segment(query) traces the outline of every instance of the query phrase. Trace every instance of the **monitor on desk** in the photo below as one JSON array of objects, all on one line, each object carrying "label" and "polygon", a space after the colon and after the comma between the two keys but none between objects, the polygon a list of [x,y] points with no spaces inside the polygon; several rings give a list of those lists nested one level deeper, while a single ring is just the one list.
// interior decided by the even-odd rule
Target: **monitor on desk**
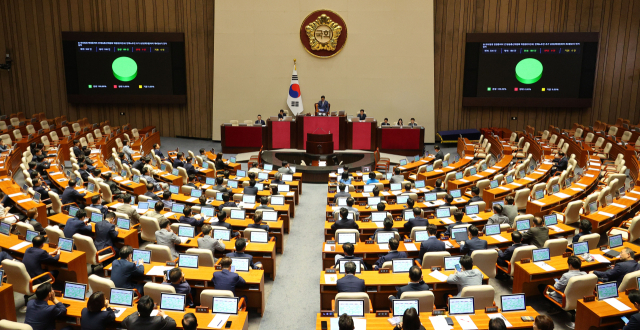
[{"label": "monitor on desk", "polygon": [[615,281],[611,281],[613,282],[608,282],[600,284],[596,284],[596,288],[597,298],[598,300],[602,300],[612,298],[617,298],[618,296],[617,282]]},{"label": "monitor on desk", "polygon": [[193,238],[195,235],[195,227],[186,225],[187,226],[181,226],[178,226],[178,236],[181,237]]},{"label": "monitor on desk", "polygon": [[273,205],[284,205],[285,197],[281,195],[272,195],[271,198],[270,204]]},{"label": "monitor on desk", "polygon": [[140,177],[137,175],[133,175],[132,180],[135,183],[140,183]]},{"label": "monitor on desk", "polygon": [[3,284],[2,281],[4,274],[4,270],[0,269],[0,286],[1,288]]},{"label": "monitor on desk", "polygon": [[622,246],[623,244],[623,239],[621,234],[616,235],[608,236],[609,249],[611,249]]},{"label": "monitor on desk", "polygon": [[526,305],[525,294],[509,294],[507,295],[501,295],[501,306],[502,312],[526,311]]},{"label": "monitor on desk", "polygon": [[339,233],[336,235],[337,240],[337,244],[341,245],[345,243],[351,243],[356,244],[357,242],[356,237],[356,233]]},{"label": "monitor on desk", "polygon": [[432,202],[437,200],[437,193],[425,193],[424,196],[424,201],[427,202]]},{"label": "monitor on desk", "polygon": [[596,212],[598,208],[597,203],[597,201],[594,201],[590,203],[589,202],[588,207],[589,211],[588,214],[591,214]]},{"label": "monitor on desk", "polygon": [[497,180],[494,180],[490,181],[490,188],[493,189],[498,187],[499,185],[498,181]]},{"label": "monitor on desk", "polygon": [[390,183],[390,190],[393,191],[397,191],[402,190],[402,184],[400,183]]},{"label": "monitor on desk", "polygon": [[231,211],[230,218],[234,220],[244,220],[245,218],[245,210],[231,209]]},{"label": "monitor on desk", "polygon": [[233,180],[227,180],[227,185],[232,188],[234,189],[238,188],[238,185],[239,181]]},{"label": "monitor on desk", "polygon": [[391,179],[393,175],[393,173],[391,172],[387,172],[389,173],[385,173],[385,179],[387,180],[391,180]]},{"label": "monitor on desk", "polygon": [[415,155],[413,158],[413,162],[418,162],[420,159],[420,155]]},{"label": "monitor on desk", "polygon": [[544,197],[544,193],[545,191],[541,189],[536,191],[535,191],[533,199],[535,200],[539,200],[543,198]]},{"label": "monitor on desk", "polygon": [[454,190],[450,190],[449,193],[453,198],[460,198],[461,196],[461,191],[460,189],[456,189]]},{"label": "monitor on desk", "polygon": [[486,225],[485,228],[485,233],[487,236],[498,235],[501,233],[500,224],[493,224],[491,225]]},{"label": "monitor on desk", "polygon": [[231,231],[227,229],[214,229],[213,232],[213,239],[220,239],[224,241],[230,241],[231,235]]},{"label": "monitor on desk", "polygon": [[397,204],[406,204],[409,197],[409,195],[398,195],[396,199],[397,200]]},{"label": "monitor on desk", "polygon": [[178,265],[178,267],[197,269],[199,264],[199,255],[185,254],[179,254]]},{"label": "monitor on desk", "polygon": [[221,192],[216,192],[216,201],[223,201],[223,194],[225,193]]},{"label": "monitor on desk", "polygon": [[365,313],[365,308],[364,310],[365,305],[363,299],[341,299],[336,301],[337,307],[338,315],[346,314],[352,317],[364,317]]},{"label": "monitor on desk", "polygon": [[403,166],[407,164],[407,160],[405,159],[401,159],[399,163],[399,166]]},{"label": "monitor on desk", "polygon": [[456,269],[456,265],[457,265],[461,264],[459,262],[461,258],[461,256],[456,256],[452,257],[445,257],[444,260],[444,270],[454,270]]},{"label": "monitor on desk", "polygon": [[367,184],[366,186],[365,184],[363,188],[365,193],[371,193],[376,186],[375,184]]},{"label": "monitor on desk", "polygon": [[386,219],[387,213],[386,211],[375,211],[377,212],[372,212],[371,217],[371,221],[376,222],[382,222]]},{"label": "monitor on desk", "polygon": [[64,295],[63,295],[65,299],[69,299],[83,301],[85,300],[85,297],[87,284],[78,283],[70,282],[66,282],[65,284]]},{"label": "monitor on desk", "polygon": [[223,314],[238,315],[238,304],[240,298],[236,297],[213,297],[212,306],[212,314]]},{"label": "monitor on desk", "polygon": [[268,234],[266,231],[250,231],[250,242],[255,243],[268,243],[269,239]]},{"label": "monitor on desk", "polygon": [[550,260],[550,252],[549,248],[542,248],[540,249],[536,249],[532,250],[532,258],[533,262],[537,262],[546,261]]},{"label": "monitor on desk", "polygon": [[411,308],[415,308],[419,316],[419,300],[417,299],[393,299],[392,304],[393,302],[393,317],[403,317],[406,310]]},{"label": "monitor on desk", "polygon": [[575,244],[574,242],[572,248],[573,246],[574,255],[577,256],[582,255],[589,252],[589,249],[588,242],[576,242]]},{"label": "monitor on desk", "polygon": [[164,172],[166,171],[166,164],[162,164],[160,167],[160,169],[163,173]]},{"label": "monitor on desk", "polygon": [[173,194],[179,194],[180,192],[180,187],[179,187],[175,185],[170,185],[169,187],[169,191]]},{"label": "monitor on desk", "polygon": [[442,167],[447,167],[449,166],[449,162],[445,160],[443,160],[442,165]]},{"label": "monitor on desk", "polygon": [[449,315],[457,315],[474,314],[475,310],[474,297],[457,298],[449,297]]},{"label": "monitor on desk", "polygon": [[39,232],[28,230],[26,232],[26,241],[31,242],[32,242],[33,238],[39,235]]},{"label": "monitor on desk", "polygon": [[415,238],[415,242],[420,242],[428,240],[430,236],[427,230],[416,230],[415,232],[414,230]]},{"label": "monitor on desk", "polygon": [[361,261],[360,259],[350,259],[340,258],[342,259],[338,259],[338,272],[343,274],[346,273],[345,268],[346,263],[351,262],[355,263],[356,269],[356,274],[360,274],[362,270],[362,266]]},{"label": "monitor on desk", "polygon": [[141,260],[146,264],[150,264],[151,262],[151,255],[152,251],[149,250],[133,249],[132,258],[133,261],[137,261]]},{"label": "monitor on desk", "polygon": [[549,215],[545,215],[544,218],[545,224],[548,228],[548,226],[553,226],[557,224],[558,224],[557,217],[557,215],[555,214],[551,214]]},{"label": "monitor on desk", "polygon": [[249,272],[250,270],[250,262],[249,258],[241,257],[233,257],[231,258],[232,262],[232,271],[236,272],[240,271],[241,272]]},{"label": "monitor on desk", "polygon": [[185,206],[184,204],[174,203],[172,205],[171,212],[176,213],[183,213],[184,211]]},{"label": "monitor on desk", "polygon": [[134,291],[131,289],[127,289],[111,288],[110,292],[110,296],[109,303],[112,305],[117,305],[121,306],[132,307],[133,303]]},{"label": "monitor on desk", "polygon": [[432,172],[434,170],[434,166],[431,164],[430,164],[426,166],[426,172]]},{"label": "monitor on desk", "polygon": [[263,168],[266,171],[272,171],[273,169],[273,165],[271,164],[264,163]]},{"label": "monitor on desk", "polygon": [[262,220],[265,221],[274,222],[278,221],[278,215],[276,211],[266,211],[266,210],[262,212]]},{"label": "monitor on desk", "polygon": [[261,180],[268,180],[269,176],[270,175],[266,172],[259,172],[258,175],[258,179]]},{"label": "monitor on desk", "polygon": [[450,209],[451,208],[447,207],[436,208],[436,218],[447,218],[451,217]]},{"label": "monitor on desk", "polygon": [[553,185],[552,186],[552,194],[558,193],[560,191],[560,187],[559,184],[555,184]]},{"label": "monitor on desk", "polygon": [[208,185],[215,185],[215,180],[216,178],[207,177],[205,180],[205,183]]},{"label": "monitor on desk", "polygon": [[161,293],[160,310],[166,310],[173,311],[184,312],[186,303],[186,294]]},{"label": "monitor on desk", "polygon": [[376,235],[377,240],[377,244],[388,244],[390,239],[393,238],[394,238],[397,233],[398,232],[392,231],[378,231]]},{"label": "monitor on desk", "polygon": [[103,221],[103,214],[99,213],[92,213],[91,216],[91,222],[96,223]]},{"label": "monitor on desk", "polygon": [[469,172],[469,176],[473,176],[476,175],[477,171],[475,168],[470,168]]},{"label": "monitor on desk", "polygon": [[242,170],[237,170],[235,176],[241,178],[247,177],[246,176],[246,171]]},{"label": "monitor on desk", "polygon": [[465,214],[469,216],[470,215],[474,215],[479,213],[479,205],[475,204],[477,205],[469,205],[465,206]]},{"label": "monitor on desk", "polygon": [[72,252],[73,250],[73,239],[71,238],[64,238],[60,237],[58,241],[58,247],[59,247],[61,251]]},{"label": "monitor on desk", "polygon": [[604,207],[612,204],[613,200],[613,198],[612,194],[607,194],[605,197],[605,205],[602,206]]},{"label": "monitor on desk", "polygon": [[413,264],[413,259],[411,258],[395,258],[397,259],[392,259],[392,269],[393,273],[408,273]]},{"label": "monitor on desk", "polygon": [[291,167],[289,167],[292,172],[295,173],[296,173],[296,167],[292,165],[289,166]]},{"label": "monitor on desk", "polygon": [[88,183],[87,186],[87,191],[92,192],[97,192],[95,188],[95,185],[92,183]]},{"label": "monitor on desk", "polygon": [[242,202],[246,204],[255,204],[256,200],[256,195],[251,195],[243,194],[242,197]]},{"label": "monitor on desk", "polygon": [[149,203],[147,202],[139,202],[137,208],[137,209],[142,210],[148,210],[149,208]]},{"label": "monitor on desk", "polygon": [[288,182],[292,182],[293,180],[293,175],[291,174],[283,174],[282,177],[282,181]]},{"label": "monitor on desk", "polygon": [[522,231],[529,230],[530,228],[530,220],[528,219],[524,219],[526,220],[520,220],[516,221],[516,227],[518,231]]},{"label": "monitor on desk", "polygon": [[130,229],[130,221],[129,219],[121,218],[117,218],[116,226],[121,229],[128,230]]},{"label": "monitor on desk", "polygon": [[69,215],[73,217],[75,217],[77,212],[79,209],[79,208],[74,206],[70,206],[69,209]]},{"label": "monitor on desk", "polygon": [[526,174],[524,170],[520,170],[519,172],[519,176],[520,178],[524,178],[526,175]]},{"label": "monitor on desk", "polygon": [[509,184],[513,183],[514,180],[513,175],[508,175],[506,178],[506,183]]},{"label": "monitor on desk", "polygon": [[2,234],[6,236],[10,236],[11,225],[7,223],[3,222],[0,222],[0,234]]},{"label": "monitor on desk", "polygon": [[289,192],[290,190],[290,189],[289,185],[285,184],[279,184],[277,185],[278,189],[279,194],[280,193],[285,192]]},{"label": "monitor on desk", "polygon": [[206,161],[202,163],[202,168],[207,169],[208,169],[209,163],[208,165],[208,161],[207,163]]},{"label": "monitor on desk", "polygon": [[346,203],[347,197],[339,197],[341,198],[337,198],[336,201],[338,206],[347,206],[347,201]]},{"label": "monitor on desk", "polygon": [[377,206],[377,204],[381,202],[381,197],[368,197],[368,202],[367,204],[371,207]]},{"label": "monitor on desk", "polygon": [[468,227],[466,226],[460,226],[452,228],[451,233],[451,238],[452,238],[459,242],[459,241],[463,241],[468,239]]},{"label": "monitor on desk", "polygon": [[215,209],[212,207],[201,207],[200,214],[205,217],[213,217],[215,214]]},{"label": "monitor on desk", "polygon": [[412,209],[405,209],[403,212],[403,217],[405,221],[408,221],[414,218],[415,218],[414,214]]},{"label": "monitor on desk", "polygon": [[417,188],[424,188],[426,185],[424,180],[417,180],[416,182],[415,180],[414,187]]},{"label": "monitor on desk", "polygon": [[456,172],[455,177],[456,180],[459,180],[463,178],[463,172]]},{"label": "monitor on desk", "polygon": [[504,205],[504,200],[500,200],[492,202],[492,206],[499,205],[503,206],[504,208],[505,203]]},{"label": "monitor on desk", "polygon": [[41,194],[38,192],[34,192],[33,199],[34,202],[36,203],[40,203],[41,198]]},{"label": "monitor on desk", "polygon": [[198,198],[202,196],[202,190],[195,188],[197,189],[192,189],[190,195],[192,197]]}]

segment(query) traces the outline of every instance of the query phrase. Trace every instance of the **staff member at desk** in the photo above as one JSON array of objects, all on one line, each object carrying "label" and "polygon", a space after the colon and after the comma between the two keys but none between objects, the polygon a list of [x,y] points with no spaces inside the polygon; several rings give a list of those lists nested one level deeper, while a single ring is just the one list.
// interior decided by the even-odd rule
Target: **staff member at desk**
[{"label": "staff member at desk", "polygon": [[68,219],[64,228],[63,232],[66,238],[72,238],[76,234],[91,236],[92,232],[92,225],[88,224],[89,220],[85,210],[81,209],[76,212],[76,216]]},{"label": "staff member at desk", "polygon": [[411,122],[407,125],[411,128],[416,127],[418,127],[418,125],[415,121],[415,118],[411,118],[410,121]]},{"label": "staff member at desk", "polygon": [[626,247],[621,250],[620,255],[620,261],[615,264],[616,265],[606,271],[593,271],[592,273],[598,276],[599,281],[605,282],[612,281],[616,281],[618,286],[619,287],[626,274],[636,271],[640,270],[640,264],[634,260],[635,253],[631,248]]},{"label": "staff member at desk", "polygon": [[421,217],[422,213],[422,210],[418,207],[414,207],[413,210],[414,218],[407,221],[404,225],[405,230],[409,231],[410,232],[411,231],[413,227],[422,226],[426,226],[429,224],[428,220]]},{"label": "staff member at desk", "polygon": [[405,292],[428,291],[430,288],[423,280],[423,275],[422,270],[419,266],[415,265],[410,268],[409,272],[409,276],[410,282],[406,285],[399,288],[396,295],[390,295],[388,298],[391,300],[397,299],[401,299],[402,294]]},{"label": "staff member at desk", "polygon": [[390,126],[390,123],[388,122],[388,118],[384,118],[384,120],[382,124],[381,122],[381,126]]},{"label": "staff member at desk", "polygon": [[[636,313],[628,317],[629,321],[622,330],[631,330],[640,329],[640,313]],[[630,301],[634,306],[634,307],[640,311],[640,292],[638,291],[633,291],[629,293],[628,297]]]},{"label": "staff member at desk", "polygon": [[[109,303],[105,298],[104,293],[100,291],[95,291],[90,297],[87,303],[87,307],[82,309],[81,314],[81,330],[105,330],[113,324],[116,318],[114,310],[109,307]],[[103,307],[106,310],[102,311]]]},{"label": "staff member at desk", "polygon": [[282,165],[278,170],[279,173],[288,174],[292,174],[294,173],[292,169],[289,167],[289,163],[286,161],[282,161]]},{"label": "staff member at desk", "polygon": [[287,114],[285,114],[283,109],[281,109],[278,115],[278,118],[280,121],[283,120],[286,115]]},{"label": "staff member at desk", "polygon": [[326,115],[330,110],[330,104],[329,102],[325,100],[325,96],[323,95],[322,94],[321,99],[316,105],[317,110],[320,115]]},{"label": "staff member at desk", "polygon": [[221,258],[220,263],[222,270],[217,272],[214,272],[211,281],[214,286],[217,290],[227,290],[231,291],[235,294],[235,289],[240,286],[245,286],[246,282],[243,278],[236,273],[230,271],[232,262],[231,258],[224,256],[226,257]]},{"label": "staff member at desk", "polygon": [[364,121],[366,119],[366,115],[364,109],[361,109],[359,115],[358,113],[357,117],[360,121]]},{"label": "staff member at desk", "polygon": [[152,298],[148,296],[142,296],[137,304],[138,313],[132,313],[123,320],[122,326],[129,330],[171,330],[176,329],[176,324],[175,320],[168,316],[162,310],[158,310],[157,316],[149,316],[154,309],[154,302]]},{"label": "staff member at desk", "polygon": [[[27,302],[27,308],[24,323],[30,326],[35,330],[56,330],[56,319],[66,314],[67,310],[64,304],[57,299],[50,283],[43,283],[36,291],[36,299],[33,299]],[[68,326],[61,330],[73,330]],[[48,304],[49,300],[53,305]]]},{"label": "staff member at desk", "polygon": [[262,125],[262,126],[266,125],[265,121],[261,119],[261,115],[259,114],[258,113],[257,119],[254,124],[257,125]]},{"label": "staff member at desk", "polygon": [[[46,272],[41,265],[44,264],[53,264],[59,261],[60,255],[60,247],[56,248],[54,251],[50,252],[45,251],[42,247],[45,242],[45,236],[39,235],[32,239],[32,247],[28,248],[25,252],[23,260],[23,263],[30,277],[33,278]],[[59,273],[58,270],[52,270],[48,272],[52,274],[55,280]],[[41,278],[34,281],[34,284],[39,284],[45,281],[47,278]]]},{"label": "staff member at desk", "polygon": [[144,276],[144,265],[143,260],[132,261],[133,247],[126,245],[120,249],[119,253],[120,259],[115,260],[112,264],[111,280],[114,282],[116,288],[137,289],[140,294],[144,294],[144,287],[142,284],[134,282],[134,278]]},{"label": "staff member at desk", "polygon": [[356,266],[354,262],[347,262],[344,266],[345,276],[341,278],[336,281],[338,293],[345,292],[366,292],[365,281],[355,276],[356,270]]}]

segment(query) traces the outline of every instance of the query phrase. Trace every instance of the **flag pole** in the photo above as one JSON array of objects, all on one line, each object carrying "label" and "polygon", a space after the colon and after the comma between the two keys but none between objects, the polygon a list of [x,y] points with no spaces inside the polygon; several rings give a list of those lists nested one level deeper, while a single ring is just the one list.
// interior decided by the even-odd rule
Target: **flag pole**
[{"label": "flag pole", "polygon": [[294,70],[296,70],[296,59],[294,59]]}]

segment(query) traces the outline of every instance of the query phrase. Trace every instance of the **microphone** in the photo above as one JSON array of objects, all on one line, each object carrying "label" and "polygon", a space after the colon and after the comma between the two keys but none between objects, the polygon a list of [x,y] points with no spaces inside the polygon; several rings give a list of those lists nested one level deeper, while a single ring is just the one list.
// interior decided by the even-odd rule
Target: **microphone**
[{"label": "microphone", "polygon": [[319,129],[320,129],[325,132],[326,134],[326,131],[324,131],[325,130],[320,127],[318,127],[317,129],[316,127],[316,131],[315,129],[313,133],[317,132]]}]

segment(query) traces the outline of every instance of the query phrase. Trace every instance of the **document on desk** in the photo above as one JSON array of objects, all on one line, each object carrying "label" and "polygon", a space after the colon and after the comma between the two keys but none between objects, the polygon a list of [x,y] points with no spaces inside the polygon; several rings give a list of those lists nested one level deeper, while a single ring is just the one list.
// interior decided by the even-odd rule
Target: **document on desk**
[{"label": "document on desk", "polygon": [[230,316],[229,314],[216,314],[208,326],[210,328],[216,329],[220,329],[225,325],[228,320]]},{"label": "document on desk", "polygon": [[174,215],[176,213],[172,212],[167,212],[163,214],[166,218],[168,218]]},{"label": "document on desk", "polygon": [[126,310],[126,308],[116,308],[112,306],[110,307],[114,310],[116,318],[123,314]]},{"label": "document on desk", "polygon": [[404,244],[406,251],[412,252],[410,251],[418,251],[417,247],[416,247],[415,243],[406,243]]},{"label": "document on desk", "polygon": [[335,274],[325,274],[325,284],[336,284],[337,282],[337,275]]},{"label": "document on desk", "polygon": [[371,194],[366,192],[363,192],[362,195],[364,197],[371,197]]},{"label": "document on desk", "polygon": [[445,247],[448,249],[450,249],[454,247],[449,241],[445,241],[444,244],[445,242]]},{"label": "document on desk", "polygon": [[407,169],[405,167],[399,166],[398,168],[402,170]]},{"label": "document on desk", "polygon": [[425,188],[419,188],[419,191],[422,192],[428,192],[429,190]]},{"label": "document on desk", "polygon": [[335,244],[325,244],[324,247],[324,251],[326,252],[330,252],[335,251]]},{"label": "document on desk", "polygon": [[123,203],[117,203],[113,205],[109,208],[117,209],[119,206],[123,205]]},{"label": "document on desk", "polygon": [[49,175],[58,175],[63,173],[61,172],[53,172],[49,173]]},{"label": "document on desk", "polygon": [[594,177],[594,175],[592,174],[584,174],[585,177]]},{"label": "document on desk", "polygon": [[631,309],[630,307],[620,301],[616,298],[611,298],[602,300],[618,310],[619,311],[626,311]]},{"label": "document on desk", "polygon": [[18,251],[19,250],[24,247],[31,245],[31,242],[25,241],[26,242],[22,242],[16,245],[11,247],[10,250]]},{"label": "document on desk", "polygon": [[511,325],[504,316],[500,313],[495,313],[497,314],[487,314],[487,316],[491,319],[497,318],[501,318],[504,322],[507,327],[512,327],[512,323]]},{"label": "document on desk", "polygon": [[485,171],[485,172],[494,173],[497,171],[493,169],[488,169],[486,170]]},{"label": "document on desk", "polygon": [[469,156],[465,157],[465,159],[473,160],[475,158],[472,156]]},{"label": "document on desk", "polygon": [[563,198],[562,199],[571,197],[572,196],[559,192],[552,195],[555,196],[559,198]]},{"label": "document on desk", "polygon": [[382,222],[374,222],[378,228],[384,228],[384,223]]},{"label": "document on desk", "polygon": [[535,265],[541,268],[546,271],[551,271],[556,270],[555,268],[549,265],[544,262],[534,262]]},{"label": "document on desk", "polygon": [[455,222],[447,218],[440,218],[437,220],[439,220],[445,223],[446,224],[451,224]]},{"label": "document on desk", "polygon": [[613,203],[610,205],[618,208],[626,209],[628,207],[626,206],[621,204]]},{"label": "document on desk", "polygon": [[389,250],[389,248],[388,243],[384,244],[383,242],[382,244],[378,244],[380,250]]},{"label": "document on desk", "polygon": [[530,201],[533,203],[541,206],[545,206],[546,204],[542,202],[535,200],[537,201]]},{"label": "document on desk", "polygon": [[537,171],[532,172],[539,175],[544,175],[545,173],[546,172]]},{"label": "document on desk", "polygon": [[428,274],[433,277],[442,282],[446,282],[448,276],[438,271],[433,271]]},{"label": "document on desk", "polygon": [[584,189],[573,187],[570,188],[573,190],[579,192],[584,191]]},{"label": "document on desk", "polygon": [[551,225],[553,226],[548,226],[549,229],[551,229],[556,232],[563,232],[561,231],[563,230],[555,225]]},{"label": "document on desk", "polygon": [[505,238],[500,235],[492,235],[488,237],[491,237],[500,242],[505,242],[509,240]]},{"label": "document on desk", "polygon": [[23,203],[32,201],[32,200],[31,198],[28,198],[24,199],[17,201],[17,203]]},{"label": "document on desk", "polygon": [[419,191],[420,190],[413,188],[415,189],[411,189],[410,192],[414,193],[418,193]]},{"label": "document on desk", "polygon": [[473,177],[484,178],[484,176],[480,174],[477,174],[473,175]]},{"label": "document on desk", "polygon": [[22,195],[24,194],[20,192],[18,193],[16,193],[8,195],[8,197],[12,198],[15,197]]},{"label": "document on desk", "polygon": [[506,187],[501,186],[497,187],[502,190],[509,191],[510,189]]},{"label": "document on desk", "polygon": [[455,316],[456,319],[459,324],[463,330],[472,329],[478,329],[474,322],[471,320],[470,316],[466,315],[462,316],[458,315],[459,316]]},{"label": "document on desk", "polygon": [[511,184],[514,185],[518,187],[522,187],[522,184],[521,184],[514,182]]},{"label": "document on desk", "polygon": [[613,214],[601,211],[599,211],[596,213],[607,217],[612,217],[615,215]]},{"label": "document on desk", "polygon": [[523,177],[525,178],[521,178],[528,181],[535,181],[535,179],[527,177]]},{"label": "document on desk", "polygon": [[163,273],[165,270],[169,270],[175,268],[174,266],[155,266],[151,268],[145,275],[152,276],[162,276],[165,274]]},{"label": "document on desk", "polygon": [[[353,318],[354,324],[354,330],[366,330],[366,319],[362,318]],[[331,318],[330,321],[330,330],[338,330],[340,329],[339,324],[339,318]]]},{"label": "document on desk", "polygon": [[621,198],[628,199],[633,201],[637,201],[639,199],[628,196],[624,196]]},{"label": "document on desk", "polygon": [[390,196],[391,194],[391,193],[384,191],[383,192],[379,192],[384,196]]},{"label": "document on desk", "polygon": [[430,316],[429,319],[430,320],[432,324],[434,329],[453,329],[453,326],[449,326],[446,321],[445,316],[441,315],[439,316]]},{"label": "document on desk", "polygon": [[602,255],[598,254],[590,254],[594,259],[595,260],[602,263],[611,263],[607,258]]},{"label": "document on desk", "polygon": [[194,202],[198,200],[198,198],[194,197],[190,197],[190,198],[185,201],[188,202]]}]

